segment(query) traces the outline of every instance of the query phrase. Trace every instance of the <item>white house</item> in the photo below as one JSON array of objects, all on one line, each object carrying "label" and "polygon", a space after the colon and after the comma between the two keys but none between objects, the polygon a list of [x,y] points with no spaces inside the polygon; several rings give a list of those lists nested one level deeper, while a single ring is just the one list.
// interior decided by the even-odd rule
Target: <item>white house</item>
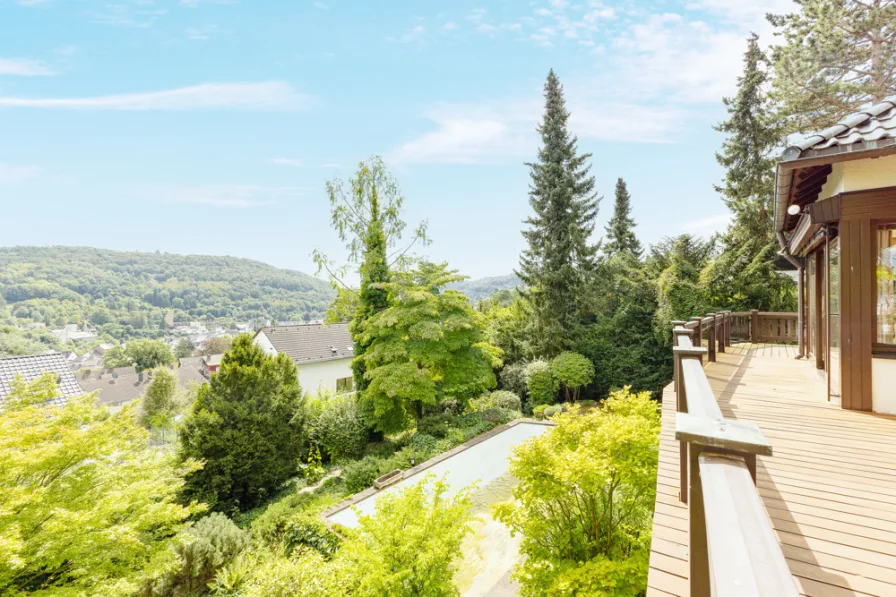
[{"label": "white house", "polygon": [[273,355],[281,353],[287,354],[297,366],[299,371],[299,381],[304,391],[313,394],[323,390],[333,393],[352,392],[353,382],[351,365],[353,354],[353,345],[347,323],[338,324],[308,324],[264,327],[255,334],[254,342],[267,353]]}]

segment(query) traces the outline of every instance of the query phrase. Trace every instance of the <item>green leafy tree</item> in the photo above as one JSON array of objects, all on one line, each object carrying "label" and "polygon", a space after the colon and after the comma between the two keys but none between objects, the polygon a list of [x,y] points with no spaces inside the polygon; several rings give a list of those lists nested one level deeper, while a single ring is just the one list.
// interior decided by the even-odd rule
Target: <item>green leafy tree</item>
[{"label": "green leafy tree", "polygon": [[104,355],[104,366],[113,368],[134,366],[138,372],[174,363],[174,355],[169,347],[161,341],[148,339],[140,339],[129,341],[124,348],[119,346],[109,349]]},{"label": "green leafy tree", "polygon": [[695,315],[706,312],[707,301],[700,283],[700,274],[714,255],[715,247],[715,239],[705,240],[686,234],[666,239],[651,247],[651,254],[645,263],[647,275],[655,281],[658,306],[655,319],[656,329],[671,341],[670,320],[687,320]]},{"label": "green leafy tree", "polygon": [[343,287],[339,287],[336,291],[336,296],[327,308],[324,323],[342,323],[352,321],[359,305],[359,294],[356,289]]},{"label": "green leafy tree", "polygon": [[233,342],[233,338],[229,336],[218,336],[206,339],[200,346],[199,354],[203,356],[209,356],[217,354],[223,354],[229,350]]},{"label": "green leafy tree", "polygon": [[[388,293],[382,285],[390,281],[390,268],[406,266],[410,257],[408,252],[415,244],[426,245],[429,241],[426,234],[427,222],[422,222],[414,231],[410,243],[402,247],[398,246],[407,225],[401,216],[404,199],[396,180],[386,169],[380,156],[373,156],[366,162],[361,162],[355,176],[346,185],[337,178],[327,182],[327,192],[331,208],[331,223],[349,252],[347,266],[337,267],[320,251],[314,251],[313,256],[319,271],[326,270],[334,289],[341,292],[327,319],[341,318],[348,315],[347,307],[354,305],[349,328],[355,343],[355,357],[352,364],[356,391],[363,392],[368,383],[363,356],[368,346],[359,338],[367,320],[387,307]],[[356,291],[343,281],[349,266],[357,266],[360,277],[360,289]]]},{"label": "green leafy tree", "polygon": [[635,222],[631,215],[631,198],[625,182],[622,178],[618,178],[615,191],[614,213],[606,228],[607,240],[603,247],[607,255],[613,255],[622,251],[630,251],[635,257],[640,257],[642,248],[634,232]]},{"label": "green leafy tree", "polygon": [[771,112],[763,90],[768,77],[762,67],[765,60],[758,44],[758,37],[754,35],[749,39],[744,58],[744,71],[738,82],[738,92],[735,97],[724,99],[730,118],[714,128],[728,136],[715,159],[727,170],[723,184],[715,187],[732,213],[732,223],[721,239],[722,251],[701,273],[701,287],[713,308],[740,311],[754,309],[773,311],[788,311],[796,308],[796,295],[793,280],[777,271],[778,244],[774,234],[774,167],[777,151],[783,142],[781,126]]},{"label": "green leafy tree", "polygon": [[550,362],[542,360],[536,360],[527,364],[525,370],[525,377],[527,392],[531,405],[547,405],[555,402],[559,388],[559,383],[556,377],[554,377]]},{"label": "green leafy tree", "polygon": [[522,534],[521,553],[524,558],[513,575],[519,580],[521,597],[592,595],[609,595],[615,597],[636,597],[644,594],[646,586],[652,515],[655,497],[660,421],[657,405],[648,393],[632,394],[627,389],[613,394],[602,407],[582,414],[574,406],[571,412],[555,416],[558,427],[517,447],[510,463],[511,473],[520,481],[513,491],[514,500],[494,506],[494,515],[514,532]]},{"label": "green leafy tree", "polygon": [[193,353],[193,347],[189,340],[185,338],[181,338],[178,342],[174,350],[174,356],[178,359],[191,357]]},{"label": "green leafy tree", "polygon": [[581,354],[569,351],[565,351],[554,358],[551,364],[551,371],[554,377],[563,387],[566,402],[578,400],[580,389],[593,381],[595,371],[593,363],[586,357]]},{"label": "green leafy tree", "polygon": [[131,366],[133,362],[126,352],[124,347],[119,345],[120,346],[114,346],[106,351],[103,356],[103,363],[106,368],[118,368]]},{"label": "green leafy tree", "polygon": [[444,264],[421,263],[413,271],[393,273],[393,282],[381,286],[389,293],[390,305],[366,321],[358,339],[368,347],[362,358],[368,387],[359,395],[362,411],[375,425],[376,429],[388,433],[406,429],[414,418],[422,418],[424,407],[435,405],[447,399],[453,399],[462,404],[496,384],[493,366],[501,364],[497,357],[499,351],[487,343],[481,314],[473,310],[463,294],[455,290],[444,290],[446,284],[463,278]]},{"label": "green leafy tree", "polygon": [[532,356],[532,347],[529,335],[526,328],[528,319],[528,313],[527,304],[523,299],[516,297],[506,304],[494,301],[482,301],[480,310],[485,316],[488,341],[493,345],[501,349],[504,361],[508,363],[516,363]]},{"label": "green leafy tree", "polygon": [[183,481],[183,475],[199,467],[194,460],[185,460],[179,468],[168,454],[148,447],[148,434],[135,423],[133,407],[127,406],[115,415],[96,405],[96,394],[70,397],[62,406],[46,402],[58,394],[55,377],[48,375],[26,384],[21,378],[13,382],[13,390],[0,405],[0,594],[11,596],[60,597],[75,595],[114,597],[132,594],[146,582],[176,565],[173,548],[177,536],[190,516],[204,510],[194,502],[182,507],[174,502]]},{"label": "green leafy tree", "polygon": [[177,385],[178,381],[177,376],[172,370],[166,367],[162,367],[152,371],[152,379],[148,386],[142,401],[142,409],[140,415],[140,421],[146,428],[163,428],[171,426],[175,417],[180,411],[184,401],[179,399]]},{"label": "green leafy tree", "polygon": [[801,10],[785,15],[768,15],[769,19],[785,42],[774,48],[773,57],[775,69],[774,95],[788,124],[788,132],[808,132],[824,129],[872,102],[879,102],[896,91],[896,0],[794,0]]},{"label": "green leafy tree", "polygon": [[589,278],[596,266],[596,246],[589,244],[589,238],[593,231],[599,200],[594,190],[595,183],[585,163],[591,154],[578,155],[576,138],[569,133],[567,125],[569,115],[558,78],[551,69],[544,88],[545,108],[542,124],[538,128],[542,141],[537,162],[529,164],[531,180],[529,199],[534,214],[525,221],[529,229],[522,232],[528,246],[521,255],[518,275],[527,288],[523,294],[528,298],[531,315],[528,332],[537,355],[550,358],[573,346],[581,324],[583,296]]},{"label": "green leafy tree", "polygon": [[375,515],[359,515],[359,528],[344,544],[339,554],[337,563],[351,580],[352,590],[349,594],[359,597],[457,597],[459,592],[453,581],[454,564],[460,555],[461,542],[470,531],[470,509],[472,505],[469,488],[452,494],[445,483],[428,475],[423,481],[397,492],[384,494],[377,500]]},{"label": "green leafy tree", "polygon": [[337,460],[341,458],[355,458],[362,455],[367,443],[367,427],[358,407],[356,396],[351,394],[338,394],[334,396],[329,395],[314,399],[319,402],[318,412],[309,421],[309,433],[311,441],[318,445],[322,453],[331,460]]},{"label": "green leafy tree", "polygon": [[295,475],[304,444],[304,399],[298,380],[298,371],[292,360],[285,354],[270,356],[253,343],[251,335],[240,335],[234,340],[231,350],[224,355],[221,365],[209,383],[200,386],[190,412],[185,420],[179,437],[181,458],[203,460],[204,468],[188,475],[183,494],[188,498],[201,499],[218,511],[229,512],[251,508],[277,490],[283,482]]}]

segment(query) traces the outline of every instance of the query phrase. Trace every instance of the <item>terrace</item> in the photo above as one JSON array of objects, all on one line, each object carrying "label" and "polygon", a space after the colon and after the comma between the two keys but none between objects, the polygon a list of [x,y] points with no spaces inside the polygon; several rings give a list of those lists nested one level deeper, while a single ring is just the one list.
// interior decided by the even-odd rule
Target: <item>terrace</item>
[{"label": "terrace", "polygon": [[842,409],[827,399],[827,382],[810,360],[797,360],[798,346],[767,341],[796,340],[796,314],[760,314],[755,312],[696,318],[691,322],[675,322],[676,380],[665,389],[657,493],[647,595],[651,597],[790,596],[800,594],[813,597],[890,596],[896,592],[896,417]]}]

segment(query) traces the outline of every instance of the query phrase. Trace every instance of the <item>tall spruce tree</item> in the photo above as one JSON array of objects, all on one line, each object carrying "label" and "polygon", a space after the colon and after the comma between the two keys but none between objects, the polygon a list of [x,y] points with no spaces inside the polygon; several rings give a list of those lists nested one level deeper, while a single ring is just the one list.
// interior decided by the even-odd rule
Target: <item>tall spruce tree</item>
[{"label": "tall spruce tree", "polygon": [[542,141],[537,162],[529,164],[531,180],[529,198],[534,214],[524,221],[529,228],[522,233],[529,246],[520,256],[520,267],[517,273],[526,286],[531,310],[529,333],[537,355],[550,357],[572,348],[580,327],[585,287],[595,269],[597,246],[590,244],[589,238],[592,233],[600,199],[594,190],[595,183],[585,162],[591,154],[577,155],[577,139],[569,133],[567,125],[569,116],[564,100],[562,87],[555,73],[551,69],[544,88],[545,108],[542,124],[538,128]]},{"label": "tall spruce tree", "polygon": [[773,57],[775,66],[774,95],[787,122],[789,131],[807,132],[823,129],[872,102],[879,102],[896,91],[896,0],[794,0],[801,10],[787,15],[768,15],[769,20],[784,39],[784,43],[774,49]]},{"label": "tall spruce tree", "polygon": [[607,239],[603,246],[605,252],[609,255],[614,255],[623,251],[627,251],[639,258],[643,249],[634,232],[635,222],[631,215],[631,198],[624,180],[620,177],[617,181],[615,191],[614,213],[606,228]]},{"label": "tall spruce tree", "polygon": [[773,231],[774,171],[776,150],[782,145],[782,128],[771,112],[763,89],[766,83],[765,58],[759,46],[757,35],[749,37],[745,54],[743,75],[738,79],[738,91],[735,97],[723,100],[729,115],[728,120],[716,126],[716,130],[728,135],[716,157],[719,164],[726,169],[724,183],[715,187],[732,213],[732,223],[722,238],[722,253],[702,272],[702,284],[713,307],[737,310],[752,309],[783,311],[795,305],[792,281],[778,273],[775,265],[778,247]]}]

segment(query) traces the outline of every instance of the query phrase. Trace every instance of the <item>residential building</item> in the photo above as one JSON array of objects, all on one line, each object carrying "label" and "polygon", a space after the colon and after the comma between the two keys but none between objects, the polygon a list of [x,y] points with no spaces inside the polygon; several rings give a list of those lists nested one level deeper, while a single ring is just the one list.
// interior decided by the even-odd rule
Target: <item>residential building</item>
[{"label": "residential building", "polygon": [[224,354],[214,354],[202,357],[203,361],[203,367],[207,375],[217,372]]},{"label": "residential building", "polygon": [[[133,366],[109,370],[92,370],[79,373],[76,377],[81,389],[86,393],[98,391],[98,403],[114,409],[119,408],[125,404],[142,397],[153,378],[153,371],[149,370],[138,373]],[[206,378],[196,366],[184,366],[175,370],[178,380],[178,390],[187,390],[193,384],[200,385],[207,382]]]},{"label": "residential building", "polygon": [[80,330],[76,324],[66,324],[63,328],[50,331],[64,344],[75,341],[86,341],[93,340],[97,338],[95,331],[84,330]]},{"label": "residential building", "polygon": [[347,323],[325,324],[304,324],[264,327],[256,333],[254,341],[269,354],[274,355],[281,353],[288,355],[298,367],[300,383],[304,391],[313,394],[322,391],[333,393],[353,392],[353,376],[351,364],[354,355],[353,344]]},{"label": "residential building", "polygon": [[71,396],[79,395],[83,393],[78,383],[73,375],[63,354],[54,352],[45,354],[0,358],[0,404],[11,391],[13,380],[20,374],[27,382],[49,373],[55,375],[60,394],[52,402],[62,403]]}]

